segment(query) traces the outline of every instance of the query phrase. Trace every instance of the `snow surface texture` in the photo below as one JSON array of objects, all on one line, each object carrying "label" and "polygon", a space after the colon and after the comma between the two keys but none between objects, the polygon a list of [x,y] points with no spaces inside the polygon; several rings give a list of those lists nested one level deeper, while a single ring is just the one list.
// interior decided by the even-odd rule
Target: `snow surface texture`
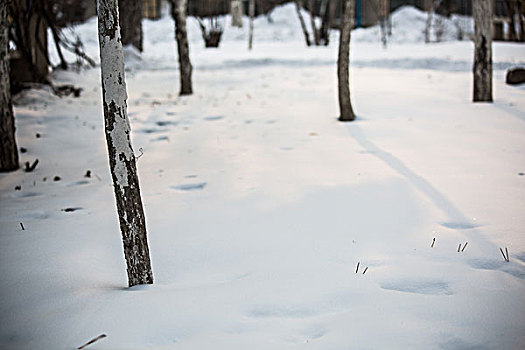
[{"label": "snow surface texture", "polygon": [[[336,76],[337,33],[329,47],[306,48],[292,4],[275,10],[272,25],[263,18],[256,19],[254,50],[248,53],[246,29],[231,28],[227,17],[224,41],[218,50],[205,50],[196,23],[190,18],[190,50],[194,66],[194,96],[179,98],[173,22],[168,16],[158,21],[144,21],[145,52],[141,55],[127,48],[128,105],[146,215],[155,280],[155,285],[127,289],[124,259],[104,140],[99,69],[54,73],[56,83],[71,83],[84,89],[80,98],[58,98],[45,89],[24,92],[15,110],[19,146],[27,148],[20,161],[41,160],[33,173],[0,174],[0,281],[2,285],[0,343],[2,349],[73,349],[103,333],[108,335],[88,348],[102,349],[525,349],[525,164],[525,88],[504,85],[504,68],[525,62],[525,45],[494,43],[494,104],[471,104],[472,45],[470,41],[422,44],[423,22],[404,21],[402,14],[424,16],[407,7],[394,15],[392,41],[384,51],[376,28],[354,31],[351,58],[351,92],[358,120],[350,124],[337,123]],[[99,57],[95,20],[77,27],[91,57]],[[498,248],[508,247],[511,262],[505,262]],[[414,31],[400,32],[410,22]]]}]

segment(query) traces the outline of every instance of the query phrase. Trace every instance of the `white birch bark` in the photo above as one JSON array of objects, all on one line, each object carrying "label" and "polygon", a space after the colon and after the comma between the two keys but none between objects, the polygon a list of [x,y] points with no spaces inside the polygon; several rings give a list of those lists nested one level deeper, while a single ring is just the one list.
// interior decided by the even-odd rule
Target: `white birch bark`
[{"label": "white birch bark", "polygon": [[124,253],[127,265],[128,283],[130,287],[139,284],[148,284],[153,283],[153,279],[146,233],[145,220],[142,204],[134,154],[130,138],[131,131],[127,113],[127,95],[124,71],[124,62],[119,25],[117,0],[97,0],[98,24],[101,66],[101,71],[106,138],[108,149],[110,168],[112,177],[124,248]]},{"label": "white birch bark", "polygon": [[242,15],[243,17],[243,7],[242,0],[231,0],[230,3],[230,7],[231,17],[232,23],[231,21],[232,26],[242,28],[243,24]]}]

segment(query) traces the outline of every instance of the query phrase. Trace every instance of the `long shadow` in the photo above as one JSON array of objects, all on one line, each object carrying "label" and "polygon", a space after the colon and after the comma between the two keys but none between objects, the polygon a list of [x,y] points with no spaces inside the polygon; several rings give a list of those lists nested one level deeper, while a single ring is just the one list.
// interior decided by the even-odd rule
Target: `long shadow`
[{"label": "long shadow", "polygon": [[347,130],[351,137],[355,139],[365,150],[374,155],[395,171],[404,177],[421,193],[433,202],[447,217],[447,221],[440,225],[452,229],[460,230],[469,240],[475,241],[478,246],[485,251],[489,252],[493,252],[497,250],[496,246],[484,237],[482,233],[476,229],[477,226],[471,222],[469,218],[464,214],[445,196],[423,177],[417,174],[409,168],[399,159],[390,153],[383,150],[369,140],[362,130],[356,123],[347,125]]},{"label": "long shadow", "polygon": [[523,121],[525,121],[525,114],[521,111],[514,107],[508,102],[502,100],[498,100],[493,103],[493,106],[505,112],[506,113],[511,115]]}]

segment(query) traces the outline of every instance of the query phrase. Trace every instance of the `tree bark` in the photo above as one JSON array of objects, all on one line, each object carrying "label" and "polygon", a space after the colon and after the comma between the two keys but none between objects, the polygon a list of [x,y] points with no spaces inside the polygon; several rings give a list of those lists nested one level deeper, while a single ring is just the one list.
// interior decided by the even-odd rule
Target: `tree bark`
[{"label": "tree bark", "polygon": [[307,6],[310,13],[310,17],[311,27],[314,39],[314,44],[317,46],[321,45],[320,44],[320,34],[317,28],[315,21],[314,0],[308,0]]},{"label": "tree bark", "polygon": [[15,136],[15,127],[10,88],[10,76],[9,57],[8,42],[7,1],[1,1],[0,4],[0,100],[0,111],[1,115],[0,126],[0,171],[12,171],[18,169],[19,165],[18,160],[18,151]]},{"label": "tree bark", "polygon": [[122,45],[132,45],[141,52],[143,51],[142,15],[143,0],[118,0],[121,33]]},{"label": "tree bark", "polygon": [[253,45],[253,37],[254,25],[255,5],[255,0],[249,0],[249,15],[250,19],[249,28],[249,38],[248,49],[251,50]]},{"label": "tree bark", "polygon": [[339,98],[340,114],[339,121],[351,121],[355,120],[355,115],[353,111],[350,98],[349,79],[349,61],[350,47],[351,31],[353,24],[355,5],[354,0],[344,0],[343,5],[343,10],[339,46],[337,75],[338,73],[338,88]]},{"label": "tree bark", "polygon": [[45,1],[10,0],[10,15],[14,29],[14,39],[17,49],[20,54],[21,59],[10,67],[14,85],[27,82],[49,83],[47,78],[49,71],[48,44],[47,39],[47,23],[44,18],[45,8]]},{"label": "tree bark", "polygon": [[232,21],[231,24],[235,27],[242,28],[243,24],[242,15],[243,17],[243,5],[241,0],[231,0],[230,3],[230,9]]},{"label": "tree bark", "polygon": [[153,284],[153,276],[151,268],[144,213],[141,198],[134,153],[131,144],[130,136],[131,132],[127,112],[127,94],[124,70],[124,63],[118,17],[118,9],[117,0],[98,0],[98,26],[100,51],[104,117],[110,167],[113,183],[124,249],[124,253],[127,265],[128,283],[130,287],[139,284]]},{"label": "tree bark", "polygon": [[493,102],[492,89],[492,0],[473,0],[472,6],[475,26],[475,40],[474,58],[473,73],[474,77],[473,98],[474,102]]},{"label": "tree bark", "polygon": [[189,54],[189,49],[186,26],[186,16],[187,0],[171,0],[172,8],[172,16],[175,22],[175,37],[177,42],[180,78],[180,95],[190,95],[193,93],[192,88],[192,82],[191,78],[192,72],[192,67]]},{"label": "tree bark", "polygon": [[301,12],[302,6],[303,8],[302,1],[300,0],[296,0],[295,3],[298,16],[301,26],[303,33],[305,37],[306,45],[308,46],[312,45],[311,44],[308,31],[307,30],[305,22]]}]

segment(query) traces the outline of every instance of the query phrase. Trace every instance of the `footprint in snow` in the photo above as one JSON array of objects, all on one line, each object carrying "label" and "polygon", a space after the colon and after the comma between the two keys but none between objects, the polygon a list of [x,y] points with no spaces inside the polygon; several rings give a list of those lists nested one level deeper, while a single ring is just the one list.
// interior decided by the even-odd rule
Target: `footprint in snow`
[{"label": "footprint in snow", "polygon": [[454,294],[450,291],[448,283],[440,280],[428,279],[427,280],[423,279],[407,279],[403,280],[397,280],[387,281],[380,284],[381,289],[410,293],[428,295],[450,295]]},{"label": "footprint in snow", "polygon": [[137,132],[140,133],[151,134],[155,133],[159,133],[169,131],[166,129],[150,128],[148,129],[138,129]]},{"label": "footprint in snow", "polygon": [[161,121],[157,121],[156,124],[157,125],[161,127],[166,126],[175,126],[179,124],[177,121],[163,120],[159,120]]},{"label": "footprint in snow", "polygon": [[46,219],[50,217],[49,213],[48,213],[44,211],[32,211],[30,212],[22,213],[21,218],[25,220],[30,219],[35,219],[39,220]]},{"label": "footprint in snow", "polygon": [[72,187],[76,186],[85,185],[91,183],[87,180],[82,180],[78,181],[72,182],[67,185],[67,187]]},{"label": "footprint in snow", "polygon": [[150,139],[150,142],[167,141],[169,141],[169,137],[167,136],[161,136],[159,137],[155,137],[157,138]]},{"label": "footprint in snow", "polygon": [[479,225],[472,224],[465,222],[443,222],[445,223],[441,223],[441,225],[447,228],[452,229],[456,229],[460,230],[467,229],[471,229],[479,227]]},{"label": "footprint in snow", "polygon": [[[468,262],[470,266],[476,269],[487,270],[498,270],[509,274],[521,280],[525,280],[525,266],[522,265],[513,261],[513,257],[511,256],[510,262],[506,262],[502,259],[476,258],[470,259]],[[520,256],[518,253],[517,259],[522,261],[523,256]]]},{"label": "footprint in snow", "polygon": [[8,197],[13,198],[23,198],[36,197],[42,195],[42,193],[36,192],[17,192],[9,195]]},{"label": "footprint in snow", "polygon": [[200,182],[202,183],[183,184],[171,187],[172,189],[180,191],[192,191],[203,190],[204,188],[207,184],[206,182]]},{"label": "footprint in snow", "polygon": [[223,119],[223,116],[207,116],[209,117],[205,117],[204,120],[209,121],[215,121]]}]

